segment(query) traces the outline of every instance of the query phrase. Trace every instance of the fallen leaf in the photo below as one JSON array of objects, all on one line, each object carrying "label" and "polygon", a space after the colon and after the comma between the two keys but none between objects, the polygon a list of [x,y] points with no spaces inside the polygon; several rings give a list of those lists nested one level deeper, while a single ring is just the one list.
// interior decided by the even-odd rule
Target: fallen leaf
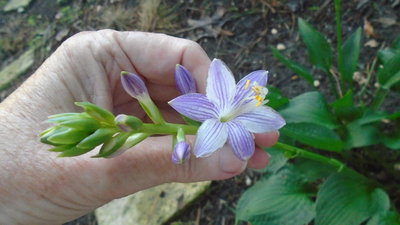
[{"label": "fallen leaf", "polygon": [[372,39],[368,41],[364,44],[364,46],[374,48],[378,46],[380,44],[374,39]]},{"label": "fallen leaf", "polygon": [[367,36],[372,37],[376,37],[376,32],[375,34],[374,28],[371,23],[366,19],[368,18],[364,18],[364,28],[363,26],[365,33],[366,31]]},{"label": "fallen leaf", "polygon": [[385,27],[389,27],[396,24],[397,20],[396,22],[396,18],[386,17],[382,17],[377,20],[377,21],[383,25]]}]

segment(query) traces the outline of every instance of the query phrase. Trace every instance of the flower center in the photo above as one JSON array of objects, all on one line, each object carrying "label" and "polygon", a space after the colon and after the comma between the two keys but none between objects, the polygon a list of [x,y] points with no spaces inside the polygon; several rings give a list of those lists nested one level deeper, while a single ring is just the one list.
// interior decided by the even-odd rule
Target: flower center
[{"label": "flower center", "polygon": [[254,82],[251,84],[251,80],[247,80],[245,85],[244,88],[244,89],[248,89],[250,86],[251,85],[251,88],[254,93],[254,96],[250,96],[249,99],[255,99],[256,101],[256,105],[257,107],[268,102],[268,100],[265,100],[265,98],[268,92],[268,89],[265,87],[258,85],[258,83],[256,82]]}]

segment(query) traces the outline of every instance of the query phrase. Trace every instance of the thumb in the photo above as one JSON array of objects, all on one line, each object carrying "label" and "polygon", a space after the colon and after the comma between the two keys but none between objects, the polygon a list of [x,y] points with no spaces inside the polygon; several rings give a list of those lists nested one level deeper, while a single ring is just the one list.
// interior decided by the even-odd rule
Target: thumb
[{"label": "thumb", "polygon": [[[226,145],[210,156],[205,158],[196,158],[193,154],[189,160],[182,165],[173,164],[171,160],[172,153],[171,136],[162,136],[158,137],[151,137],[119,156],[111,159],[100,159],[96,162],[97,166],[94,166],[99,173],[103,174],[101,189],[98,193],[103,199],[107,201],[125,196],[160,184],[171,182],[193,182],[209,180],[217,180],[230,178],[240,173],[246,168],[247,162],[239,160],[234,154],[230,147]],[[188,136],[188,143],[194,143],[194,136]]]}]

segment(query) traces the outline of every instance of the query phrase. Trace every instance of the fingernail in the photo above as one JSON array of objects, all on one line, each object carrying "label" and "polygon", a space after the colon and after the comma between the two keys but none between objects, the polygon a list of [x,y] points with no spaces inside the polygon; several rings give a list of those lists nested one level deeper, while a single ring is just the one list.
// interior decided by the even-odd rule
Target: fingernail
[{"label": "fingernail", "polygon": [[247,165],[247,161],[243,161],[236,157],[233,152],[231,148],[227,145],[224,145],[219,151],[219,162],[221,171],[228,173],[232,175],[236,175],[240,173],[245,169]]}]

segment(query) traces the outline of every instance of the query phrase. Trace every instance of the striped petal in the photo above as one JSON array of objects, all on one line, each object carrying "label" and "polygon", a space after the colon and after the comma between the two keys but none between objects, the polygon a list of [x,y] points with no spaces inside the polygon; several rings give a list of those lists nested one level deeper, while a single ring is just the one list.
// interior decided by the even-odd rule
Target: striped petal
[{"label": "striped petal", "polygon": [[231,146],[235,155],[240,159],[244,161],[249,159],[254,153],[255,149],[254,137],[253,136],[244,126],[237,122],[231,122],[227,123],[228,135],[228,142]]},{"label": "striped petal", "polygon": [[215,104],[219,111],[224,111],[230,107],[234,97],[236,90],[236,85],[235,80],[232,73],[226,65],[222,61],[218,59],[214,59],[211,64],[209,70],[207,81],[207,85],[206,92],[208,99]]},{"label": "striped petal", "polygon": [[177,88],[181,94],[195,93],[197,92],[196,83],[190,72],[184,67],[183,66],[178,64],[179,65],[176,65],[175,75],[175,79]]},{"label": "striped petal", "polygon": [[251,73],[246,76],[240,80],[237,84],[235,98],[235,102],[240,101],[245,98],[254,95],[254,93],[252,90],[251,85],[255,82],[260,86],[265,87],[267,83],[268,77],[268,71],[263,70],[259,70]]},{"label": "striped petal", "polygon": [[194,120],[202,122],[208,119],[216,118],[215,108],[214,104],[210,102],[204,94],[194,93],[184,95],[180,96],[170,101],[169,105],[181,114]]},{"label": "striped petal", "polygon": [[253,133],[262,133],[274,131],[279,129],[285,125],[285,121],[276,111],[269,107],[263,106],[255,107],[255,109],[249,112],[240,115],[234,119],[235,122],[239,122],[249,131]]},{"label": "striped petal", "polygon": [[226,123],[222,123],[217,119],[211,119],[205,121],[200,127],[198,131],[196,140],[194,148],[194,154],[198,157],[206,157],[210,155],[217,150],[223,146],[227,140],[228,134],[226,126]]}]

